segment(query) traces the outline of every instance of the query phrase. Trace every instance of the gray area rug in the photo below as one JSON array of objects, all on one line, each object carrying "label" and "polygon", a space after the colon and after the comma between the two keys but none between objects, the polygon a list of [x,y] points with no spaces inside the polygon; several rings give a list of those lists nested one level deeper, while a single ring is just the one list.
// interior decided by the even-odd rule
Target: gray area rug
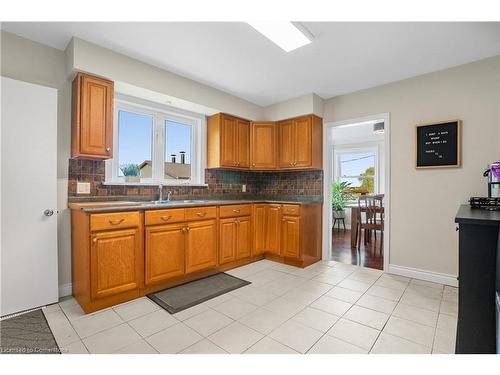
[{"label": "gray area rug", "polygon": [[38,309],[24,314],[4,319],[0,321],[0,354],[60,354],[60,350],[50,329],[42,310]]},{"label": "gray area rug", "polygon": [[147,297],[172,314],[176,313],[231,291],[250,284],[250,282],[246,281],[225,273],[219,273],[205,278],[147,295]]}]

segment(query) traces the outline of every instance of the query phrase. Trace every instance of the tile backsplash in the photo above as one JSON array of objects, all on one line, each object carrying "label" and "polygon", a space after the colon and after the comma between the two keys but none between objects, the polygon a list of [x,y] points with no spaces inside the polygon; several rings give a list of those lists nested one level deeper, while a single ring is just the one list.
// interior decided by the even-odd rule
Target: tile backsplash
[{"label": "tile backsplash", "polygon": [[[164,191],[173,191],[173,199],[188,199],[201,198],[224,199],[240,199],[264,197],[268,198],[277,197],[284,197],[298,199],[310,199],[321,200],[323,192],[323,170],[308,171],[266,172],[241,171],[218,169],[206,169],[205,174],[205,183],[209,186],[165,186]],[[69,174],[68,193],[70,200],[77,198],[105,198],[115,199],[123,197],[145,200],[153,200],[158,198],[158,186],[110,185],[103,185],[105,178],[104,161],[84,160],[69,159]],[[77,181],[90,182],[90,194],[76,194],[76,187]],[[241,192],[243,183],[246,185],[246,193]]]}]

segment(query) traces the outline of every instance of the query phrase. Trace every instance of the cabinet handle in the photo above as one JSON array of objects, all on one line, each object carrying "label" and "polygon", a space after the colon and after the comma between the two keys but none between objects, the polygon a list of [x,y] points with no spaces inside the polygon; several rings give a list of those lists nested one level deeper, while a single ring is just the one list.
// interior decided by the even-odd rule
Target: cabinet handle
[{"label": "cabinet handle", "polygon": [[240,212],[240,209],[233,209],[233,212],[238,213]]},{"label": "cabinet handle", "polygon": [[123,222],[124,221],[123,217],[122,219],[115,220],[111,220],[110,218],[109,223],[112,225],[117,225]]},{"label": "cabinet handle", "polygon": [[188,233],[190,230],[190,229],[191,228],[187,227],[185,228]]},{"label": "cabinet handle", "polygon": [[111,150],[110,147],[106,147],[106,151],[109,152]]},{"label": "cabinet handle", "polygon": [[184,227],[181,229],[183,233],[186,233],[187,230],[186,229],[188,228]]},{"label": "cabinet handle", "polygon": [[167,221],[173,216],[169,215],[162,215],[164,216],[160,216],[160,219],[164,221]]},{"label": "cabinet handle", "polygon": [[234,222],[238,225],[240,224],[240,221],[237,219],[236,218]]},{"label": "cabinet handle", "polygon": [[286,220],[287,219],[282,219],[282,222],[285,222]]},{"label": "cabinet handle", "polygon": [[206,216],[206,212],[199,212],[195,214],[199,217],[205,217]]},{"label": "cabinet handle", "polygon": [[251,165],[254,167],[257,165],[254,163]]},{"label": "cabinet handle", "polygon": [[93,237],[92,242],[95,243],[97,242],[97,237]]}]

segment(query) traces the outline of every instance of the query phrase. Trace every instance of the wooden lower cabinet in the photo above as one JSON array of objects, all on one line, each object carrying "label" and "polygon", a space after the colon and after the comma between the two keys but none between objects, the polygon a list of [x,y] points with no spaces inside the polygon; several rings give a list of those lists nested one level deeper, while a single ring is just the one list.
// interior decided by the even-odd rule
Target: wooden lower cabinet
[{"label": "wooden lower cabinet", "polygon": [[252,243],[251,232],[251,219],[250,215],[245,217],[241,217],[236,219],[237,220],[236,227],[237,227],[236,232],[237,244],[236,249],[236,259],[241,259],[246,258],[251,256]]},{"label": "wooden lower cabinet", "polygon": [[268,204],[255,204],[253,208],[253,237],[254,243],[252,255],[259,255],[265,253],[266,249],[267,218],[267,214]]},{"label": "wooden lower cabinet", "polygon": [[292,216],[284,216],[282,219],[282,228],[281,232],[282,236],[281,245],[281,255],[284,257],[299,258],[300,254],[300,218]]},{"label": "wooden lower cabinet", "polygon": [[224,219],[220,219],[219,226],[219,263],[223,264],[234,261],[236,259],[237,237],[237,230],[236,223],[234,218],[226,218]]},{"label": "wooden lower cabinet", "polygon": [[185,225],[182,223],[175,224],[146,227],[145,232],[145,284],[150,285],[175,277],[185,275]]},{"label": "wooden lower cabinet", "polygon": [[268,252],[276,255],[280,255],[281,251],[281,205],[274,204],[270,204],[268,207],[267,217],[266,250]]},{"label": "wooden lower cabinet", "polygon": [[217,224],[216,220],[207,220],[205,221],[199,221],[189,222],[187,226],[186,255],[186,273],[189,273],[198,271],[217,266]]}]

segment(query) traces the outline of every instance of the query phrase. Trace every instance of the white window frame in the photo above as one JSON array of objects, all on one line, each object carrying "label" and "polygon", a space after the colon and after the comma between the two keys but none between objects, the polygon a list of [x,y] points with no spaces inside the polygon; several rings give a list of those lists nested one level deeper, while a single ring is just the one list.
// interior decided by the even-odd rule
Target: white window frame
[{"label": "white window frame", "polygon": [[334,180],[339,183],[341,177],[350,178],[359,178],[362,176],[341,176],[341,171],[340,154],[353,153],[362,153],[373,152],[375,156],[375,160],[374,163],[375,167],[374,184],[374,194],[378,194],[380,190],[379,182],[380,180],[379,152],[379,148],[376,146],[357,146],[355,147],[347,145],[341,145],[337,146],[334,146]]},{"label": "white window frame", "polygon": [[[166,186],[207,186],[204,182],[206,163],[206,117],[204,116],[146,101],[138,98],[134,98],[118,95],[114,101],[113,140],[113,158],[105,161],[105,185],[157,185],[162,184]],[[125,182],[125,178],[118,175],[119,166],[118,158],[119,150],[118,139],[119,129],[118,120],[119,111],[125,111],[153,117],[152,153],[151,157],[152,165],[152,178],[141,178],[140,182],[135,183]],[[171,121],[191,125],[191,178],[187,180],[164,179],[164,164],[166,160],[165,149],[166,143],[165,125],[166,121]]]}]

